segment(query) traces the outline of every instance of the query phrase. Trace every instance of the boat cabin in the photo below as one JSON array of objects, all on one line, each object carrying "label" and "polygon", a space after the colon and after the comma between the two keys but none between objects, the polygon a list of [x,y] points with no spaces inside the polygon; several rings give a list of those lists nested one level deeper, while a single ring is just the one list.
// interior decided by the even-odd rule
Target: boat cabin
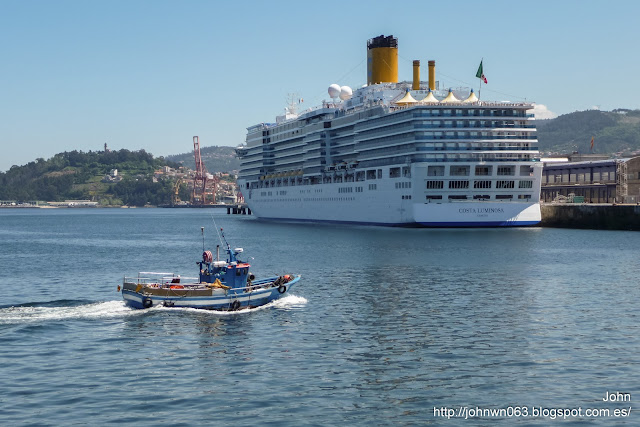
[{"label": "boat cabin", "polygon": [[249,271],[250,264],[242,261],[237,258],[238,254],[242,253],[243,248],[236,248],[232,251],[228,250],[228,261],[216,260],[214,261],[211,251],[205,251],[203,254],[203,260],[198,262],[200,269],[199,279],[201,283],[214,283],[217,279],[225,286],[231,288],[228,292],[242,291],[247,283],[247,279],[251,280],[252,275]]}]

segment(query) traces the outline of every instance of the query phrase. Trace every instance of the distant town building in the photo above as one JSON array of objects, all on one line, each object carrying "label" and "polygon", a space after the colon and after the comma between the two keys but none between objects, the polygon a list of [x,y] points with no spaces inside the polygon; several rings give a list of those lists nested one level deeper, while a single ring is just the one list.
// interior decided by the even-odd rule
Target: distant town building
[{"label": "distant town building", "polygon": [[[556,161],[543,158],[544,165],[542,178],[541,201],[546,202],[560,201],[577,198],[587,203],[640,203],[640,156],[626,159],[595,159],[598,155],[581,155],[577,157],[571,155],[568,162]],[[578,158],[582,159],[586,156],[594,160],[582,161],[574,161]]]},{"label": "distant town building", "polygon": [[120,182],[123,178],[119,175],[118,174],[118,170],[116,169],[112,169],[109,174],[104,176],[101,182],[106,183]]}]

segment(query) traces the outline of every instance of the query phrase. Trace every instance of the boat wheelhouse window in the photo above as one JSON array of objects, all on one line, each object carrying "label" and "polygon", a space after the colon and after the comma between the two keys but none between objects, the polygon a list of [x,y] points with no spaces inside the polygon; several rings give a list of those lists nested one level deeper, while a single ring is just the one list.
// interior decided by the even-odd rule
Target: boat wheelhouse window
[{"label": "boat wheelhouse window", "polygon": [[513,176],[515,173],[515,167],[513,166],[498,166],[497,171],[497,175],[502,176]]},{"label": "boat wheelhouse window", "polygon": [[449,181],[449,188],[452,189],[462,189],[469,188],[469,181]]},{"label": "boat wheelhouse window", "polygon": [[521,166],[520,167],[520,176],[533,176],[533,167],[525,165]]},{"label": "boat wheelhouse window", "polygon": [[367,170],[366,173],[366,179],[368,180],[372,179],[376,179],[376,170],[374,169],[370,170]]},{"label": "boat wheelhouse window", "polygon": [[451,195],[447,197],[449,198],[447,199],[452,200],[467,200],[467,196],[465,195]]},{"label": "boat wheelhouse window", "polygon": [[428,176],[444,176],[444,172],[445,168],[444,166],[428,166],[427,175]]},{"label": "boat wheelhouse window", "polygon": [[451,166],[450,169],[450,175],[453,176],[469,176],[470,166],[466,165],[468,166]]},{"label": "boat wheelhouse window", "polygon": [[491,188],[491,183],[493,183],[489,180],[477,180],[475,181],[474,182],[474,188]]},{"label": "boat wheelhouse window", "polygon": [[514,197],[511,195],[496,195],[495,199],[511,199]]},{"label": "boat wheelhouse window", "polygon": [[492,166],[476,166],[475,169],[475,175],[478,176],[490,176],[492,173]]},{"label": "boat wheelhouse window", "polygon": [[442,199],[442,195],[427,195],[426,198],[428,200],[440,200]]},{"label": "boat wheelhouse window", "polygon": [[429,189],[443,189],[444,187],[444,182],[442,181],[426,181],[426,188]]},{"label": "boat wheelhouse window", "polygon": [[356,181],[364,181],[365,179],[365,172],[363,171],[359,171],[357,172],[356,173]]},{"label": "boat wheelhouse window", "polygon": [[400,167],[396,167],[394,168],[390,168],[389,171],[389,177],[392,178],[399,178],[401,175],[401,171]]},{"label": "boat wheelhouse window", "polygon": [[527,181],[520,181],[519,184],[519,188],[532,188],[533,184],[533,181],[529,180],[525,180]]}]

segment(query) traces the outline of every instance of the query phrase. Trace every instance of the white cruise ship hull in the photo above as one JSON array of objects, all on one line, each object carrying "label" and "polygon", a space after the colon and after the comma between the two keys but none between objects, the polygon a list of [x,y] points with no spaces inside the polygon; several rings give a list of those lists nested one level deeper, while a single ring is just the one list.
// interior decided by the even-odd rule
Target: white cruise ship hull
[{"label": "white cruise ship hull", "polygon": [[[530,226],[538,224],[541,219],[540,207],[537,196],[532,200],[515,201],[485,200],[447,200],[446,195],[442,201],[425,200],[425,193],[431,193],[422,189],[425,185],[420,185],[418,180],[389,178],[358,182],[327,183],[323,184],[253,189],[245,193],[245,199],[253,214],[260,219],[294,222],[318,222],[415,227],[503,227]],[[424,177],[417,168],[413,169],[414,176]]]},{"label": "white cruise ship hull", "polygon": [[455,203],[436,203],[414,204],[413,208],[414,220],[418,225],[429,227],[487,227],[530,226],[538,224],[541,220],[540,203],[478,202],[457,202]]},{"label": "white cruise ship hull", "polygon": [[[253,204],[252,213],[260,219],[294,222],[318,222],[411,227],[411,226],[432,227],[517,227],[537,225],[541,221],[540,207],[539,203],[467,202],[469,203],[438,203],[414,204],[404,208],[412,213],[411,218],[402,218],[369,209],[367,204],[338,204],[340,211],[326,212],[328,209],[318,206],[305,208],[298,206],[287,208],[283,206],[269,206],[265,204]],[[397,210],[404,209],[398,206]]]}]

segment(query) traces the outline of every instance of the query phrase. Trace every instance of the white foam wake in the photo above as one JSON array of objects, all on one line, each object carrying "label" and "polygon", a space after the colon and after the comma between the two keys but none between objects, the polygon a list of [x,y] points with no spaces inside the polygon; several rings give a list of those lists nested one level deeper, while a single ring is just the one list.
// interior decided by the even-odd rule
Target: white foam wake
[{"label": "white foam wake", "polygon": [[108,302],[93,303],[74,306],[49,307],[27,306],[12,307],[0,309],[0,324],[8,324],[43,321],[55,321],[71,319],[85,319],[117,317],[125,315],[131,315],[140,310],[133,310],[125,305],[124,301],[106,301]]},{"label": "white foam wake", "polygon": [[167,307],[159,305],[153,307],[147,310],[174,312],[172,311],[179,311],[177,310],[195,313],[201,313],[219,316],[224,316],[242,314],[255,312],[261,310],[272,308],[283,309],[287,310],[299,308],[305,305],[308,302],[306,298],[293,295],[288,295],[259,307],[248,309],[242,309],[235,311],[224,311],[208,310],[193,308]]},{"label": "white foam wake", "polygon": [[11,307],[0,309],[0,324],[11,324],[46,321],[57,321],[75,319],[85,319],[108,318],[136,315],[141,315],[150,311],[175,311],[179,310],[191,312],[206,313],[217,315],[232,315],[252,312],[264,309],[273,308],[289,310],[304,306],[307,302],[306,298],[293,295],[289,295],[260,307],[229,312],[223,311],[215,311],[187,308],[178,308],[164,307],[159,305],[145,310],[139,310],[128,308],[123,301],[111,301],[71,306],[52,307],[28,306]]}]

